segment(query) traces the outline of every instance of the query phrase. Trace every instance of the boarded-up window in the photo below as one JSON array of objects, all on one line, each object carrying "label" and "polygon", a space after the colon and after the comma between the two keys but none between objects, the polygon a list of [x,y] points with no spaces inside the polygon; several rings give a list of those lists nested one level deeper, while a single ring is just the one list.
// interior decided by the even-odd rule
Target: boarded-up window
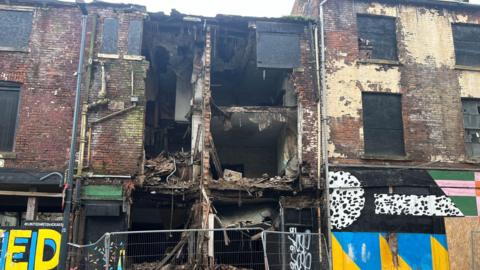
[{"label": "boarded-up window", "polygon": [[456,65],[476,66],[480,66],[480,26],[475,25],[459,24],[452,25],[454,41],[456,60]]},{"label": "boarded-up window", "polygon": [[304,30],[304,25],[300,24],[269,22],[260,22],[257,23],[257,42],[256,46],[257,58],[257,66],[264,68],[284,68],[289,69],[298,67],[301,65],[300,58],[300,40]]},{"label": "boarded-up window", "polygon": [[364,137],[365,150],[365,154],[391,156],[405,155],[404,148],[403,125],[402,118],[401,95],[380,93],[362,93],[363,111]]},{"label": "boarded-up window", "polygon": [[131,55],[140,55],[141,53],[142,40],[143,22],[139,20],[135,20],[130,22],[128,36],[128,54]]},{"label": "boarded-up window", "polygon": [[12,151],[14,142],[15,130],[16,126],[18,109],[20,88],[18,84],[8,83],[4,82],[0,82],[0,152],[5,152]]},{"label": "boarded-up window", "polygon": [[480,158],[480,99],[464,99],[463,102],[464,118],[465,138],[465,142],[467,155],[470,157]]},{"label": "boarded-up window", "polygon": [[103,37],[102,42],[101,53],[111,54],[115,54],[117,53],[118,33],[118,20],[114,18],[107,18],[104,20],[103,31]]},{"label": "boarded-up window", "polygon": [[0,49],[7,50],[20,50],[24,51],[28,49],[29,43],[32,27],[33,13],[26,11],[20,11],[0,10]]},{"label": "boarded-up window", "polygon": [[363,58],[379,59],[386,60],[397,60],[397,50],[396,27],[396,18],[380,16],[358,15],[357,17],[359,49]]}]

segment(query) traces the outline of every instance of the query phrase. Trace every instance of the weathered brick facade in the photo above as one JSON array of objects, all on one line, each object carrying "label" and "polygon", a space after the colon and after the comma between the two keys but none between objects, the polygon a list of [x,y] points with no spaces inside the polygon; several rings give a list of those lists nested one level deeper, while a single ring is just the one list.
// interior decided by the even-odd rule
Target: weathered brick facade
[{"label": "weathered brick facade", "polygon": [[[429,5],[415,3],[396,5],[380,1],[341,1],[330,1],[325,4],[326,62],[326,76],[329,137],[329,153],[332,163],[365,164],[396,164],[401,165],[426,164],[430,166],[467,168],[472,166],[465,154],[462,104],[461,98],[480,98],[480,92],[474,86],[480,77],[475,69],[466,69],[456,66],[451,23],[468,23],[477,24],[479,19],[478,10],[472,6],[451,8],[437,5],[431,1]],[[401,159],[372,160],[365,157],[363,141],[363,128],[361,92],[397,93],[402,95],[402,107],[406,156]],[[364,62],[358,49],[357,14],[381,15],[396,18],[399,63],[387,63],[371,61]],[[318,3],[307,3],[316,7],[310,9],[305,2],[298,1],[294,11],[314,16],[318,15]]]},{"label": "weathered brick facade", "polygon": [[[68,160],[75,91],[76,75],[80,46],[82,12],[75,4],[50,4],[44,7],[28,6],[34,13],[29,52],[14,52],[4,51],[0,52],[1,80],[21,83],[21,99],[19,109],[18,125],[15,139],[14,156],[5,152],[5,167],[64,171]],[[127,61],[122,57],[127,54],[129,24],[131,20],[143,20],[145,13],[141,8],[126,6],[112,6],[92,5],[88,7],[89,14],[86,55],[93,53],[92,73],[89,92],[89,102],[96,102],[101,86],[100,62],[105,63],[108,105],[97,108],[88,115],[89,122],[132,106],[131,98],[132,94],[132,71],[134,81],[133,96],[138,98],[137,108],[97,124],[92,124],[91,164],[91,172],[101,174],[133,175],[137,172],[143,156],[144,94],[146,70],[147,66],[140,56]],[[97,57],[102,39],[103,20],[107,17],[119,18],[118,55],[114,59]],[[94,52],[89,52],[93,16],[97,16],[97,22]],[[83,79],[82,88],[83,102],[87,102],[85,84]],[[24,6],[4,5],[6,10]],[[87,60],[85,64],[84,77],[88,65]]]},{"label": "weathered brick facade", "polygon": [[[78,55],[80,44],[80,26],[81,11],[74,6],[61,7],[62,12],[57,12],[59,7],[39,8],[33,6],[34,16],[30,44],[28,52],[18,52],[0,51],[0,60],[1,80],[22,83],[19,111],[18,124],[14,149],[17,158],[7,160],[5,167],[34,168],[64,171],[68,157],[76,79],[75,74],[78,63]],[[6,5],[1,8],[14,9],[14,6]]]}]

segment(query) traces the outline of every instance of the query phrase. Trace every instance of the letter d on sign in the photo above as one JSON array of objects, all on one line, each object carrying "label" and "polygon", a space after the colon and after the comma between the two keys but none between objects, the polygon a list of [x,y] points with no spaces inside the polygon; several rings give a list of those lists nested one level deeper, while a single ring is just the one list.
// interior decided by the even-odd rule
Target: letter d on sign
[{"label": "letter d on sign", "polygon": [[[59,262],[60,248],[61,234],[55,230],[47,229],[38,229],[38,237],[36,249],[35,264],[35,269],[41,270],[46,270],[53,269],[57,266]],[[48,258],[45,258],[46,249],[47,245],[52,251],[54,255]]]}]

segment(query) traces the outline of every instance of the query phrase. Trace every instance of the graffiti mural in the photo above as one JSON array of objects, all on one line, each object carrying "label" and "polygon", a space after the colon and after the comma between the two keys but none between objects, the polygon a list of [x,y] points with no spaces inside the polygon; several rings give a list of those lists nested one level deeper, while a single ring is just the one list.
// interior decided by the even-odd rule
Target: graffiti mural
[{"label": "graffiti mural", "polygon": [[422,196],[414,195],[384,194],[374,194],[375,200],[375,214],[396,215],[428,216],[463,216],[462,212],[457,208],[449,197],[445,196],[426,195]]},{"label": "graffiti mural", "polygon": [[333,168],[329,175],[330,193],[330,203],[332,219],[332,246],[333,270],[384,269],[411,270],[415,269],[430,270],[448,270],[450,266],[444,217],[480,216],[480,172],[436,170],[367,168]]},{"label": "graffiti mural", "polygon": [[[329,175],[330,191],[330,211],[332,228],[336,230],[369,231],[397,231],[423,233],[444,233],[443,222],[443,217],[456,217],[472,215],[478,215],[480,206],[480,173],[447,171],[432,171],[411,169],[407,170],[397,169],[388,170],[382,169],[361,169],[357,168],[343,169],[337,171],[333,170]],[[377,228],[376,224],[382,224],[382,228]]]},{"label": "graffiti mural", "polygon": [[448,249],[447,246],[445,234],[426,234],[404,233],[393,234],[381,233],[347,232],[334,232],[332,235],[332,257],[334,270],[355,270],[366,269],[370,270],[391,269],[405,270],[410,269],[435,270],[449,270],[449,265]]},{"label": "graffiti mural", "polygon": [[464,171],[437,171],[433,170],[429,172],[430,176],[434,179],[436,184],[440,187],[445,194],[450,197],[455,204],[465,216],[480,216],[480,172]]},{"label": "graffiti mural", "polygon": [[60,227],[55,223],[44,223],[45,226],[39,227],[35,226],[31,226],[20,228],[0,228],[0,270],[45,270],[54,269],[58,266],[60,251],[60,238],[61,240]]},{"label": "graffiti mural", "polygon": [[360,181],[354,176],[347,172],[340,171],[338,172],[330,172],[329,178],[331,190],[330,195],[330,206],[331,212],[330,217],[332,226],[338,229],[347,227],[357,220],[360,215],[365,203],[364,191],[361,187]]}]

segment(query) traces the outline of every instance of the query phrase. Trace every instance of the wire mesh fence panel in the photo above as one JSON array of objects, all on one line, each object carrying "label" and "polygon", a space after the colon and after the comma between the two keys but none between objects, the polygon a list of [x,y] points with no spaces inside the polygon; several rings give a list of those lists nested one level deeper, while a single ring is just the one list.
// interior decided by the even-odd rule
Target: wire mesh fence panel
[{"label": "wire mesh fence panel", "polygon": [[111,234],[111,251],[109,263],[115,269],[132,269],[136,270],[151,269],[159,269],[164,266],[171,265],[184,265],[188,263],[189,247],[189,242],[195,241],[195,236],[196,232],[184,231],[173,231],[169,232],[130,232],[127,234]]},{"label": "wire mesh fence panel", "polygon": [[69,270],[105,270],[105,248],[104,237],[103,237],[94,243],[82,246],[69,244],[69,253],[68,251],[69,259]]},{"label": "wire mesh fence panel", "polygon": [[240,269],[265,270],[264,257],[264,251],[262,243],[261,234],[261,229],[238,229],[240,230],[215,231],[213,240],[214,244],[213,256],[215,263],[216,269],[233,269],[230,267],[235,267]]},{"label": "wire mesh fence panel", "polygon": [[305,232],[306,233],[297,232],[295,228],[291,228],[289,232],[285,232],[265,231],[262,235],[265,252],[266,269],[273,270],[305,270],[328,269],[328,259],[324,237],[320,234]]},{"label": "wire mesh fence panel", "polygon": [[238,229],[192,230],[151,231],[131,232],[115,232],[107,234],[94,244],[82,246],[77,246],[70,244],[71,270],[95,270],[99,269],[120,270],[183,269],[193,269],[196,265],[198,269],[205,269],[203,262],[208,261],[207,265],[219,270],[246,269],[250,270],[265,269],[263,244],[261,237],[262,229],[240,228]]}]

